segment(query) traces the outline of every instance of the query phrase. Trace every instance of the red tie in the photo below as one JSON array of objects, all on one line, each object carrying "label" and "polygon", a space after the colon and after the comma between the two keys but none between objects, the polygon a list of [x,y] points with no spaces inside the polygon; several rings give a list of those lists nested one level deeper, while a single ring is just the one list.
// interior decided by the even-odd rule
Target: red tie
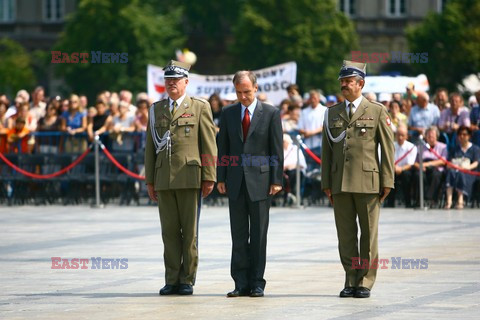
[{"label": "red tie", "polygon": [[249,112],[247,107],[245,110],[245,112],[244,117],[242,121],[243,135],[244,141],[245,143],[246,139],[248,132],[250,124],[250,117]]}]

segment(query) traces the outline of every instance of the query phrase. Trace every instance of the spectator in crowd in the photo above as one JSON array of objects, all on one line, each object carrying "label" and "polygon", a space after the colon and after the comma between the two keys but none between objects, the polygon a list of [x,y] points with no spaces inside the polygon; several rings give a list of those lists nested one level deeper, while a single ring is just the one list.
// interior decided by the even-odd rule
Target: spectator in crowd
[{"label": "spectator in crowd", "polygon": [[477,104],[473,106],[471,112],[470,111],[470,116],[472,135],[472,142],[475,144],[480,146],[480,90],[478,90],[475,94],[477,102]]},{"label": "spectator in crowd", "polygon": [[[309,106],[302,110],[298,125],[299,132],[303,135],[305,143],[309,149],[319,157],[321,156],[323,123],[326,107],[320,104],[320,96],[319,92],[315,90],[311,90],[310,93]],[[307,163],[310,169],[319,165],[309,156]]]},{"label": "spectator in crowd", "polygon": [[282,124],[283,132],[293,134],[298,134],[298,124],[301,114],[301,108],[296,105],[291,104],[290,106],[289,104],[288,110],[286,115],[282,120]]},{"label": "spectator in crowd", "polygon": [[468,104],[467,106],[470,111],[473,107],[474,107],[478,105],[478,103],[477,99],[475,95],[471,95],[468,100]]},{"label": "spectator in crowd", "polygon": [[[434,152],[430,151],[427,147],[423,148],[422,158],[423,166],[424,192],[424,199],[429,203],[430,207],[436,207],[439,199],[439,192],[441,188],[442,182],[443,184],[445,164],[443,160],[439,158],[436,154],[440,155],[442,158],[447,159],[448,156],[447,145],[437,140],[441,134],[436,126],[430,126],[425,133],[425,142],[432,148]],[[418,188],[420,174],[419,169],[420,171],[420,155],[417,155],[413,170],[414,170],[413,188],[417,205],[419,202],[419,186]]]},{"label": "spectator in crowd", "polygon": [[418,97],[416,90],[415,92],[415,87],[413,83],[408,83],[406,87],[406,92],[403,97],[403,102],[404,110],[402,110],[408,117],[410,114],[411,109],[414,105]]},{"label": "spectator in crowd", "polygon": [[[472,133],[469,127],[464,126],[460,126],[457,132],[458,143],[449,159],[452,163],[466,170],[476,170],[480,159],[480,147],[474,145],[469,141]],[[446,192],[447,198],[445,206],[445,209],[450,209],[452,205],[453,191],[455,189],[457,193],[457,200],[456,209],[463,209],[464,205],[464,195],[471,198],[472,194],[473,183],[475,182],[476,176],[469,174],[453,168],[447,168],[446,186],[447,188]]]},{"label": "spectator in crowd", "polygon": [[29,134],[30,133],[26,125],[26,119],[21,117],[16,117],[14,127],[7,130],[7,137],[8,151],[11,153],[30,153],[33,147],[33,144],[31,144]]},{"label": "spectator in crowd", "polygon": [[266,93],[262,92],[257,95],[257,99],[262,102],[265,103],[272,105],[274,105],[269,99],[268,101],[268,97]]},{"label": "spectator in crowd", "polygon": [[298,85],[294,84],[289,84],[286,89],[288,96],[288,97],[292,103],[297,105],[300,107],[304,106],[303,105],[303,100],[300,94],[300,91]]},{"label": "spectator in crowd", "polygon": [[139,100],[137,103],[137,111],[135,119],[135,125],[136,131],[141,132],[146,132],[147,128],[148,120],[149,106],[149,102],[146,100]]},{"label": "spectator in crowd", "polygon": [[462,96],[458,93],[455,92],[450,95],[450,108],[444,109],[441,113],[439,123],[438,125],[440,130],[447,133],[450,139],[454,138],[453,136],[460,126],[465,126],[470,127],[471,124],[470,119],[470,113],[468,108],[464,106],[464,102]]},{"label": "spectator in crowd", "polygon": [[103,101],[106,106],[109,102],[111,98],[111,92],[105,90],[101,92],[97,95],[97,101],[99,100]]},{"label": "spectator in crowd", "polygon": [[396,193],[401,189],[403,193],[405,206],[408,208],[412,208],[411,199],[412,168],[415,162],[417,155],[417,147],[407,140],[408,132],[408,127],[404,124],[400,124],[396,132],[396,140],[394,144],[395,150],[395,176],[394,187],[386,200],[386,206],[391,207],[395,207]]},{"label": "spectator in crowd", "polygon": [[96,115],[95,115],[88,121],[87,128],[88,141],[92,141],[96,135],[100,136],[100,141],[105,145],[109,147],[110,145],[109,141],[108,136],[104,135],[107,131],[112,121],[112,117],[108,114],[107,110],[107,106],[105,104],[102,100],[98,100],[95,106],[96,111]]},{"label": "spectator in crowd", "polygon": [[336,94],[337,102],[338,103],[343,103],[345,100],[344,96],[341,94]]},{"label": "spectator in crowd", "polygon": [[290,99],[285,99],[281,101],[279,105],[281,119],[283,120],[284,118],[288,117],[288,110],[289,106],[293,105],[293,104]]},{"label": "spectator in crowd", "polygon": [[30,101],[30,96],[27,90],[22,89],[17,92],[17,97],[21,97],[22,98],[24,102],[29,103]]},{"label": "spectator in crowd", "polygon": [[440,113],[438,107],[430,103],[428,94],[424,92],[419,92],[417,95],[417,103],[411,110],[408,120],[408,124],[410,132],[411,140],[414,144],[420,135],[424,135],[426,129],[433,125],[437,126],[440,117]]},{"label": "spectator in crowd", "polygon": [[402,100],[402,94],[400,93],[393,93],[392,96],[392,100],[395,100],[401,102]]},{"label": "spectator in crowd", "polygon": [[365,98],[371,102],[376,102],[377,100],[377,95],[373,92],[369,92],[365,94]]},{"label": "spectator in crowd", "polygon": [[58,116],[58,110],[56,106],[59,102],[53,98],[49,103],[46,108],[46,112],[45,116],[39,119],[37,127],[37,131],[42,133],[47,132],[52,133],[52,135],[46,136],[41,135],[36,137],[37,147],[38,152],[43,153],[57,153],[59,150],[60,140],[60,136],[56,135],[53,135],[53,132],[60,132],[62,128],[62,118]]},{"label": "spectator in crowd", "polygon": [[139,102],[144,100],[147,101],[148,105],[151,105],[152,103],[149,98],[148,94],[145,92],[140,92],[136,95],[136,99],[135,100],[138,108],[138,104]]},{"label": "spectator in crowd", "polygon": [[8,106],[5,102],[0,100],[0,129],[7,128],[8,128],[8,123],[7,119],[6,114],[8,107]]},{"label": "spectator in crowd", "polygon": [[378,97],[378,101],[384,105],[387,109],[388,110],[390,110],[390,102],[392,99],[392,94],[388,93],[380,93]]},{"label": "spectator in crowd", "polygon": [[332,106],[338,103],[336,102],[338,101],[336,96],[334,95],[329,95],[326,97],[327,103],[326,101],[326,106],[327,108]]},{"label": "spectator in crowd", "polygon": [[87,146],[87,141],[80,134],[84,133],[87,129],[87,118],[85,113],[80,112],[79,98],[76,94],[72,94],[68,102],[69,107],[68,111],[64,111],[62,115],[62,131],[66,132],[69,136],[65,139],[65,151],[71,153],[80,153],[86,150]]},{"label": "spectator in crowd", "polygon": [[70,108],[70,100],[68,99],[64,99],[61,101],[60,110],[59,114],[62,115],[66,112],[68,112]]},{"label": "spectator in crowd", "polygon": [[86,110],[87,110],[88,106],[88,98],[84,95],[80,95],[79,98],[80,109],[81,111]]},{"label": "spectator in crowd", "polygon": [[30,113],[29,108],[29,104],[25,102],[22,102],[18,108],[16,114],[13,115],[9,118],[8,123],[8,127],[11,129],[16,126],[16,119],[20,117],[26,120],[26,128],[31,132],[35,131],[37,127],[37,122],[34,116]]},{"label": "spectator in crowd", "polygon": [[112,118],[120,115],[119,106],[120,102],[117,96],[113,95],[109,100],[108,104],[109,106],[109,113]]},{"label": "spectator in crowd", "polygon": [[441,112],[443,112],[443,110],[450,108],[449,98],[448,94],[448,90],[444,88],[438,88],[436,91],[434,100],[435,106],[436,104],[440,111]]},{"label": "spectator in crowd", "polygon": [[301,173],[300,181],[302,185],[302,182],[306,167],[307,167],[305,158],[301,150],[298,153],[298,146],[294,144],[292,139],[288,134],[284,134],[283,137],[284,161],[284,173],[287,179],[285,186],[284,199],[284,204],[291,203],[295,202],[296,185],[297,177],[297,162],[300,167]]},{"label": "spectator in crowd", "polygon": [[112,141],[112,150],[119,152],[129,152],[133,151],[134,145],[134,140],[132,135],[127,133],[131,133],[135,131],[135,117],[130,114],[129,109],[129,104],[125,101],[120,101],[119,115],[112,117],[112,121],[109,130]]},{"label": "spectator in crowd", "polygon": [[392,123],[392,129],[395,133],[397,129],[402,124],[406,126],[408,125],[408,120],[407,116],[400,111],[401,108],[400,103],[398,100],[394,100],[390,102],[390,105],[389,112]]},{"label": "spectator in crowd", "polygon": [[212,111],[213,119],[216,129],[217,133],[219,129],[219,123],[221,112],[221,110],[223,106],[222,101],[220,97],[216,92],[209,97],[208,101],[210,104]]},{"label": "spectator in crowd", "polygon": [[7,107],[8,110],[8,106],[10,105],[10,102],[5,94],[0,94],[0,102],[4,103]]},{"label": "spectator in crowd", "polygon": [[87,108],[87,130],[88,128],[88,123],[94,120],[92,119],[97,115],[97,111],[96,107],[92,107],[94,106]]},{"label": "spectator in crowd", "polygon": [[15,99],[14,100],[13,105],[8,108],[6,112],[5,116],[7,119],[17,114],[18,110],[23,103],[25,102],[23,98],[22,97],[17,95]]},{"label": "spectator in crowd", "polygon": [[35,119],[36,122],[46,114],[46,103],[44,102],[45,96],[44,92],[44,88],[40,86],[39,86],[37,87],[36,87],[32,94],[32,101],[30,109],[30,112]]},{"label": "spectator in crowd", "polygon": [[122,101],[125,102],[128,106],[128,112],[130,115],[131,116],[135,116],[135,115],[137,108],[136,106],[132,104],[132,92],[128,90],[121,90],[119,95],[120,101],[121,103]]}]

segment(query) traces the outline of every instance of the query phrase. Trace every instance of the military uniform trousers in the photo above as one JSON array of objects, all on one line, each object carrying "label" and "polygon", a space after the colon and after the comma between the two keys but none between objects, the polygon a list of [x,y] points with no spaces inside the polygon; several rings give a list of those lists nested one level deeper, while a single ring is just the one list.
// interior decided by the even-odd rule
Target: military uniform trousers
[{"label": "military uniform trousers", "polygon": [[158,204],[161,226],[162,237],[164,245],[164,259],[166,284],[170,285],[187,284],[194,285],[198,263],[198,247],[197,236],[198,232],[199,204],[200,189],[173,189],[167,190],[157,191],[158,199]]},{"label": "military uniform trousers", "polygon": [[[347,193],[343,193],[333,194],[333,206],[338,239],[339,241],[339,251],[341,262],[345,271],[345,287],[364,287],[371,289],[374,284],[377,272],[376,265],[378,265],[378,224],[380,207],[379,194]],[[360,267],[353,268],[353,258],[360,258]],[[357,214],[359,222],[361,234],[360,239],[360,245],[358,245],[358,237]],[[362,265],[363,260],[368,259],[368,266]],[[368,267],[375,261],[372,268]]]}]

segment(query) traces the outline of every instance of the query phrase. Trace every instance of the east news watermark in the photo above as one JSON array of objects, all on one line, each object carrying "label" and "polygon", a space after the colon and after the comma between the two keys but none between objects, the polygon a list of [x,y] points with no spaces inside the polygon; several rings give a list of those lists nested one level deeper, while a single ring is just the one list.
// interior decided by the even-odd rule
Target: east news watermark
[{"label": "east news watermark", "polygon": [[51,62],[56,64],[61,63],[89,63],[95,64],[128,63],[128,53],[124,52],[118,52],[114,53],[110,52],[95,51],[87,52],[74,52],[70,53],[59,51],[51,51],[52,58]]},{"label": "east news watermark", "polygon": [[72,259],[57,257],[51,257],[51,269],[88,269],[97,270],[104,269],[102,270],[123,269],[128,269],[128,258],[113,258],[91,257],[90,259],[86,258],[70,258]]},{"label": "east news watermark", "polygon": [[428,258],[415,259],[409,258],[395,257],[391,257],[391,259],[374,259],[370,261],[370,263],[368,259],[363,259],[359,257],[351,257],[352,263],[351,268],[354,269],[363,269],[361,270],[370,269],[428,269]]},{"label": "east news watermark", "polygon": [[368,63],[394,63],[398,64],[401,63],[405,64],[420,63],[428,63],[428,52],[417,53],[411,52],[394,51],[390,52],[376,52],[370,53],[358,51],[351,51],[351,60],[355,62]]}]

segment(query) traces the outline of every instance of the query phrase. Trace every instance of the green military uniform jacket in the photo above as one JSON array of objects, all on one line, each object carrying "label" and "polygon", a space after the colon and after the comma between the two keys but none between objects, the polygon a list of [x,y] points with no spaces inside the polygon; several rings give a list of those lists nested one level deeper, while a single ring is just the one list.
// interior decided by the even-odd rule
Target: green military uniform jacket
[{"label": "green military uniform jacket", "polygon": [[[154,103],[150,108],[154,108],[155,120],[155,128],[150,127],[150,120],[147,128],[145,154],[145,177],[147,184],[153,184],[156,191],[175,189],[196,188],[201,188],[201,181],[216,181],[216,170],[215,161],[211,161],[208,166],[202,166],[201,155],[210,155],[216,158],[217,154],[215,135],[215,129],[210,105],[205,99],[191,98],[187,95],[173,117],[170,111],[168,98]],[[168,129],[171,133],[171,156],[166,148],[157,154],[151,133],[152,129],[156,131],[161,138]]]},{"label": "green military uniform jacket", "polygon": [[[384,106],[378,103],[373,103],[364,98],[350,121],[347,115],[345,101],[329,108],[326,123],[333,137],[337,137],[346,129],[346,136],[342,141],[335,143],[329,140],[328,134],[324,132],[323,137],[322,160],[322,189],[331,189],[332,194],[337,194],[341,192],[358,193],[379,193],[385,187],[394,188],[394,143],[393,132],[391,128],[391,121]],[[377,151],[380,144],[381,152]]]}]

